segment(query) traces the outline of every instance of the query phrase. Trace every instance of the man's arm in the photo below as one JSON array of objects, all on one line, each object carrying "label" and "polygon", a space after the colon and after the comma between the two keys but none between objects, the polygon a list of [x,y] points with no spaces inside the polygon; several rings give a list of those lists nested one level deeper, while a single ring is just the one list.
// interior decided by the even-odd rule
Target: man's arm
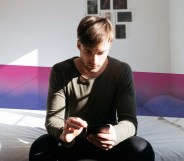
[{"label": "man's arm", "polygon": [[118,82],[118,86],[119,86],[117,95],[116,100],[116,104],[117,114],[118,124],[114,126],[116,133],[117,138],[116,143],[117,144],[122,141],[134,135],[136,135],[137,129],[136,107],[135,89],[134,82],[133,73],[129,65],[127,64],[124,68],[123,74],[121,74]]},{"label": "man's arm", "polygon": [[115,145],[116,145],[126,139],[130,137],[135,135],[136,131],[136,129],[133,123],[127,120],[123,120],[125,121],[120,121],[117,126],[116,124],[114,127],[116,134],[116,138]]},{"label": "man's arm", "polygon": [[49,87],[47,101],[47,109],[45,125],[46,128],[48,133],[49,134],[57,139],[59,139],[59,137],[62,132],[62,128],[64,127],[65,113],[65,97],[64,92],[59,85],[59,84],[56,72],[54,66],[51,71],[49,82]]}]

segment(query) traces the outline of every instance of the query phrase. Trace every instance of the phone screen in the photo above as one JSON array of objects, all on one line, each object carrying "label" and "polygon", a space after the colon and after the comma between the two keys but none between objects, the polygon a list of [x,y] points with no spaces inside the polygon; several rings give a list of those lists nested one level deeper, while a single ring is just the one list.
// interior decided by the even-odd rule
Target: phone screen
[{"label": "phone screen", "polygon": [[110,125],[106,124],[104,125],[88,125],[86,135],[88,136],[90,134],[96,135],[98,133],[104,133],[108,132],[108,131],[110,127]]}]

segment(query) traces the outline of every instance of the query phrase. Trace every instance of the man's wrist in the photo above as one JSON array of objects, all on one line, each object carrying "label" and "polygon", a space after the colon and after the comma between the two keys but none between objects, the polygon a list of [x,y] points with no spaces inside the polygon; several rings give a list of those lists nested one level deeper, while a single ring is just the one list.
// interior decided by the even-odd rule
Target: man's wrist
[{"label": "man's wrist", "polygon": [[57,145],[62,146],[64,146],[68,148],[72,146],[74,144],[75,140],[74,138],[71,142],[67,142],[64,138],[64,136],[63,132],[64,132],[63,128],[61,129],[62,131],[59,137],[59,144]]},{"label": "man's wrist", "polygon": [[75,141],[75,139],[70,142],[65,142],[61,140],[59,140],[58,146],[63,146],[68,148],[72,147]]}]

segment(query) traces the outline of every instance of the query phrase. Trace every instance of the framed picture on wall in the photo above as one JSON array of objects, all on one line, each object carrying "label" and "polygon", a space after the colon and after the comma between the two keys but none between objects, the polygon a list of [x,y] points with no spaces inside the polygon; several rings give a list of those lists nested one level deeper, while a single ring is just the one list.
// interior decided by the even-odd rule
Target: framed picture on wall
[{"label": "framed picture on wall", "polygon": [[112,24],[114,20],[113,19],[113,13],[109,11],[101,11],[100,14],[100,16],[108,18],[111,22]]},{"label": "framed picture on wall", "polygon": [[113,9],[127,9],[127,0],[113,0]]},{"label": "framed picture on wall", "polygon": [[119,24],[115,25],[115,35],[116,39],[125,39],[126,37],[126,28],[125,24]]},{"label": "framed picture on wall", "polygon": [[132,20],[132,12],[116,12],[116,22],[131,22]]},{"label": "framed picture on wall", "polygon": [[98,0],[87,0],[87,14],[98,14]]},{"label": "framed picture on wall", "polygon": [[100,9],[103,10],[110,10],[110,0],[100,0]]}]

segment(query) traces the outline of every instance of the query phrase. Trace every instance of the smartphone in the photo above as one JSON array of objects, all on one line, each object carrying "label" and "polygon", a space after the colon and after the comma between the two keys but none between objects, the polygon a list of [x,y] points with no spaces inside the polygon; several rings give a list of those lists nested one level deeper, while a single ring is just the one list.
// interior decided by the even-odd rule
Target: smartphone
[{"label": "smartphone", "polygon": [[95,134],[99,133],[105,133],[109,130],[110,126],[111,125],[105,124],[101,125],[88,125],[87,127],[86,136],[89,136],[89,134],[97,135]]}]

